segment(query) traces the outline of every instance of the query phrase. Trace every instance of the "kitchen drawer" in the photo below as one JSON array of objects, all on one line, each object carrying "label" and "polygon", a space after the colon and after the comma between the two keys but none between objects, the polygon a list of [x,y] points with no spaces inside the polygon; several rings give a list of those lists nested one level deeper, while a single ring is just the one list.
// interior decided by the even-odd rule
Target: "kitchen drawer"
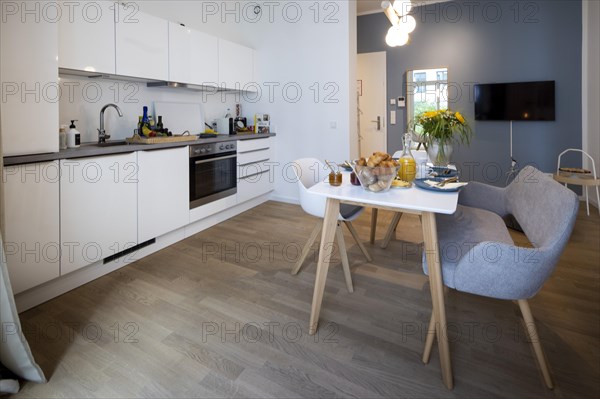
[{"label": "kitchen drawer", "polygon": [[243,153],[257,150],[262,149],[267,149],[271,147],[272,143],[270,138],[264,138],[260,139],[238,140],[237,145],[237,149],[238,155]]},{"label": "kitchen drawer", "polygon": [[267,149],[259,149],[246,152],[242,153],[238,153],[237,158],[237,162],[240,167],[245,167],[245,166],[253,163],[260,162],[268,161],[271,157],[271,151],[268,147]]},{"label": "kitchen drawer", "polygon": [[268,170],[273,166],[269,164],[272,162],[268,159],[265,159],[260,162],[255,162],[244,164],[238,162],[238,168],[237,172],[238,180],[262,173]]},{"label": "kitchen drawer", "polygon": [[237,203],[239,204],[267,193],[273,190],[273,177],[269,168],[266,168],[260,173],[250,175],[244,178],[239,179],[238,183],[237,198]]}]

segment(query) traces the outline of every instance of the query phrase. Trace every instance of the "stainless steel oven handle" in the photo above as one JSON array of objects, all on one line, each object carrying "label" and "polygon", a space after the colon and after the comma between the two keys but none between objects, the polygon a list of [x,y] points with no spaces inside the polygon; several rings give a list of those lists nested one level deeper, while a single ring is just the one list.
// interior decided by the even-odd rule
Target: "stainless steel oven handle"
[{"label": "stainless steel oven handle", "polygon": [[238,155],[235,154],[233,155],[226,156],[214,158],[204,160],[196,161],[195,162],[196,165],[210,162],[228,159],[234,158]]}]

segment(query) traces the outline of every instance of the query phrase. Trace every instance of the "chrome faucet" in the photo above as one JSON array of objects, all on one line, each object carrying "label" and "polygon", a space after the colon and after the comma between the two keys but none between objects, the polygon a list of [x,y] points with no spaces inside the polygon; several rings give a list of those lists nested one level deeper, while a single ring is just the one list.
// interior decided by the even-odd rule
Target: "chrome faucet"
[{"label": "chrome faucet", "polygon": [[107,142],[105,141],[110,138],[110,135],[107,135],[105,130],[104,127],[104,113],[107,108],[111,107],[115,108],[118,113],[119,117],[123,116],[122,112],[118,106],[114,104],[110,103],[108,104],[107,104],[101,109],[100,114],[100,127],[98,130],[98,142],[99,144]]}]

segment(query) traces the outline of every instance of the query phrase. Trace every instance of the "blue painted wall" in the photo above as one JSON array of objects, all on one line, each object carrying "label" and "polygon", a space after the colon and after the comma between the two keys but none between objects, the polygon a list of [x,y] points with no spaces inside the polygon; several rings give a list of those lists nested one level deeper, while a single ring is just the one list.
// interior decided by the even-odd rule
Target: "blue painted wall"
[{"label": "blue painted wall", "polygon": [[[513,122],[513,147],[514,157],[520,165],[533,164],[546,173],[554,171],[558,154],[567,148],[582,148],[582,133],[581,129],[582,7],[579,0],[499,1],[457,1],[417,7],[411,11],[418,23],[407,46],[391,48],[384,43],[390,23],[382,12],[358,17],[358,53],[387,51],[387,83],[388,99],[405,95],[406,70],[447,66],[450,85],[450,108],[464,114],[472,125],[475,135],[471,147],[461,146],[455,149],[453,159],[462,169],[463,177],[502,186],[510,164],[509,153],[509,122],[483,122],[474,120],[472,85],[478,83],[556,80],[556,122]],[[401,147],[401,136],[406,126],[406,111],[389,105],[387,110],[398,109],[398,125],[388,127],[388,153]],[[569,160],[573,166],[580,166],[580,159],[575,157]]]}]

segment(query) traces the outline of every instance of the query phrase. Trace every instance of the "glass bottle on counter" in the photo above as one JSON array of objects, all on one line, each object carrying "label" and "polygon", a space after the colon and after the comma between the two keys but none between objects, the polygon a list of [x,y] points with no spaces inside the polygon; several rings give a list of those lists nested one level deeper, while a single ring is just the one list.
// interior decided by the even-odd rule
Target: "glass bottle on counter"
[{"label": "glass bottle on counter", "polygon": [[399,178],[404,181],[411,182],[415,179],[416,175],[416,162],[411,152],[410,147],[412,143],[412,136],[410,132],[404,134],[403,139],[403,151],[399,159],[400,167],[398,174]]},{"label": "glass bottle on counter", "polygon": [[159,115],[156,127],[158,131],[162,133],[164,128],[163,121],[162,122],[162,117],[163,116]]},{"label": "glass bottle on counter", "polygon": [[142,126],[148,123],[149,122],[148,115],[148,107],[146,106],[143,107],[142,125]]}]

